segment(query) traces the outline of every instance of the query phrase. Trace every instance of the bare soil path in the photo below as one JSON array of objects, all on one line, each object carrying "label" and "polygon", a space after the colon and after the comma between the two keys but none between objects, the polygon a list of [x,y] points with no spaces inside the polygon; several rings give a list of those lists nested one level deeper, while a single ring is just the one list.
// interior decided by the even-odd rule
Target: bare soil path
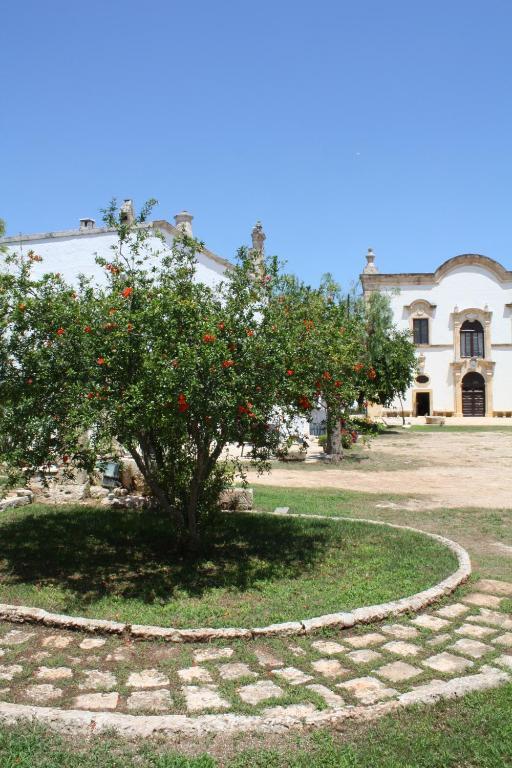
[{"label": "bare soil path", "polygon": [[[332,488],[381,493],[414,494],[419,499],[406,502],[410,507],[418,505],[424,508],[477,506],[496,509],[512,507],[512,432],[455,432],[435,433],[401,432],[397,430],[373,440],[370,449],[358,448],[357,453],[349,452],[343,466],[339,468],[321,463],[287,464],[275,466],[269,474],[259,476],[254,472],[250,472],[250,483],[288,487],[317,488]],[[314,444],[310,453],[319,452]]]}]

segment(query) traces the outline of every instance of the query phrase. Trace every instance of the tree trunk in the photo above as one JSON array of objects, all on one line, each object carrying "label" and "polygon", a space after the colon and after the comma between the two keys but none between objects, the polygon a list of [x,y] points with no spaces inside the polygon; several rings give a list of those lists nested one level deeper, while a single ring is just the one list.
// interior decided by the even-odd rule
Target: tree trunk
[{"label": "tree trunk", "polygon": [[341,423],[339,417],[332,424],[332,420],[329,417],[329,413],[327,413],[327,428],[326,451],[328,459],[331,463],[340,463],[343,459],[343,452],[341,428]]}]

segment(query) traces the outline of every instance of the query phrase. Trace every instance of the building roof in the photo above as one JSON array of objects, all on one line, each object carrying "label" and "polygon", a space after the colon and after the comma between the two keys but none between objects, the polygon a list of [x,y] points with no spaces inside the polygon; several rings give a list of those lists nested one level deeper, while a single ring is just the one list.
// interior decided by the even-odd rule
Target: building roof
[{"label": "building roof", "polygon": [[[87,226],[89,227],[63,230],[50,232],[23,234],[8,236],[0,238],[0,245],[17,246],[43,240],[55,240],[67,238],[88,237],[100,235],[115,232],[115,229],[106,227]],[[174,237],[180,234],[180,230],[176,226],[165,220],[155,220],[157,221],[147,222],[147,226],[159,231],[163,231]],[[201,252],[208,258],[228,269],[232,268],[233,264],[229,261],[217,255],[205,247],[203,247]]]}]

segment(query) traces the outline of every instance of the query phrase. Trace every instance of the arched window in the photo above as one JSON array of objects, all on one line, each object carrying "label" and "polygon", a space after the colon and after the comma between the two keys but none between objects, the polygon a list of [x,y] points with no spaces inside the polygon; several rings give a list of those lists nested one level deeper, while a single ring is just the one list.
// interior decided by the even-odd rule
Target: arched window
[{"label": "arched window", "polygon": [[484,358],[484,333],[481,323],[477,320],[471,321],[467,320],[462,323],[460,333],[461,353],[461,357],[471,357]]}]

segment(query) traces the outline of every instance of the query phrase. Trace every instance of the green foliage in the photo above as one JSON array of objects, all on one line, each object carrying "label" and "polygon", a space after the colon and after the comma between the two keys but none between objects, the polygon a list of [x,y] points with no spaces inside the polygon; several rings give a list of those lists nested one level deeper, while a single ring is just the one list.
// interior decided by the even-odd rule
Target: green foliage
[{"label": "green foliage", "polygon": [[262,469],[279,445],[282,426],[299,414],[308,414],[319,397],[327,404],[330,424],[336,423],[358,397],[387,397],[397,389],[398,372],[404,356],[397,335],[368,344],[367,322],[361,303],[343,296],[330,277],[316,291],[279,271],[276,259],[258,261],[252,251],[240,249],[235,267],[227,271],[221,284],[213,289],[195,280],[197,259],[204,245],[184,235],[169,248],[146,223],[154,201],[147,203],[133,223],[121,218],[114,200],[104,212],[104,223],[118,233],[111,260],[97,258],[106,278],[99,286],[82,275],[77,286],[68,285],[59,274],[49,273],[35,279],[31,267],[42,258],[33,252],[7,257],[9,271],[0,275],[0,462],[29,474],[61,464],[69,475],[78,467],[91,472],[99,456],[112,455],[114,440],[130,452],[159,506],[181,536],[195,542],[215,510],[219,492],[231,482],[237,463],[220,458],[228,444],[250,444],[252,460]]}]

